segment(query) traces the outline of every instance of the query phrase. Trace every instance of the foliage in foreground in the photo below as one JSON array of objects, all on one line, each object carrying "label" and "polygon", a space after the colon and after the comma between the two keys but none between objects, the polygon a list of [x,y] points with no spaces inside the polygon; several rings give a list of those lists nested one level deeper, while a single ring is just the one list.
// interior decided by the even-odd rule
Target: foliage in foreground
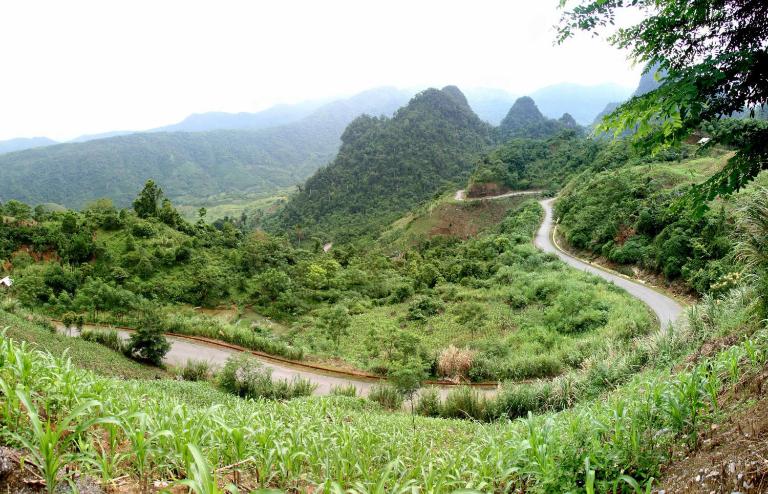
[{"label": "foliage in foreground", "polygon": [[[407,414],[385,414],[354,398],[339,397],[272,402],[244,400],[219,394],[206,383],[119,381],[98,377],[71,365],[67,360],[34,351],[5,337],[0,340],[0,383],[3,393],[0,421],[5,442],[29,448],[41,464],[63,457],[72,469],[91,472],[106,481],[125,474],[142,486],[154,478],[180,479],[199,476],[202,463],[210,475],[212,469],[250,459],[237,467],[240,479],[249,485],[339,492],[346,487],[354,492],[393,491],[417,486],[428,492],[449,492],[458,488],[501,491],[562,492],[579,489],[593,476],[597,491],[609,490],[621,475],[629,474],[642,483],[656,475],[673,446],[695,448],[700,430],[718,418],[720,394],[749,374],[765,368],[768,340],[764,327],[747,339],[677,373],[661,370],[636,375],[627,385],[597,401],[583,403],[567,411],[484,425],[473,422],[416,418],[414,429]],[[740,297],[730,303],[743,320],[749,320],[748,298]],[[43,413],[50,420],[41,428],[29,426]],[[128,443],[135,454],[120,457],[117,450]],[[457,401],[454,406],[458,411],[468,406]],[[53,483],[66,478],[49,476]]]},{"label": "foliage in foreground", "polygon": [[736,145],[737,151],[724,168],[691,190],[699,213],[706,208],[706,201],[738,191],[768,167],[768,123],[752,119],[768,102],[768,87],[764,82],[768,64],[766,41],[768,37],[768,4],[761,0],[702,0],[694,2],[682,2],[675,0],[561,0],[561,6],[573,5],[573,9],[564,11],[559,29],[559,41],[563,42],[579,31],[597,32],[613,24],[617,12],[624,8],[639,8],[642,15],[636,24],[616,30],[608,40],[618,49],[628,49],[634,62],[646,66],[646,71],[657,71],[662,80],[656,89],[632,98],[605,117],[600,130],[613,130],[617,135],[630,130],[636,147],[644,150],[657,151],[676,144],[707,125],[734,114],[745,113],[751,119],[713,133],[711,144]]}]

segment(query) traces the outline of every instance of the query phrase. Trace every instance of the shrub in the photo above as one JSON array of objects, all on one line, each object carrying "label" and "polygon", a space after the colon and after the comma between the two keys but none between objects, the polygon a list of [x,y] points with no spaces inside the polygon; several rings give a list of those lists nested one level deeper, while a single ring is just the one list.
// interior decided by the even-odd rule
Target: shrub
[{"label": "shrub", "polygon": [[385,409],[393,411],[399,410],[402,408],[403,400],[402,394],[394,387],[386,384],[378,384],[373,387],[369,393],[368,398],[370,400],[377,403]]},{"label": "shrub", "polygon": [[299,377],[295,377],[292,381],[282,380],[276,382],[280,384],[279,388],[281,392],[275,394],[274,398],[286,400],[296,398],[298,397],[311,396],[313,392],[317,389],[317,385],[313,383],[308,379]]},{"label": "shrub", "polygon": [[164,357],[170,349],[170,344],[163,334],[159,319],[153,315],[146,315],[139,322],[139,328],[132,334],[126,347],[126,354],[132,358],[150,363],[154,365],[160,365]]},{"label": "shrub", "polygon": [[513,418],[524,417],[530,411],[538,411],[544,408],[551,393],[551,387],[547,386],[540,386],[525,384],[505,386],[494,400],[493,405],[494,410],[491,415],[495,417],[505,417]]},{"label": "shrub", "polygon": [[469,328],[473,336],[478,327],[481,325],[485,317],[484,309],[482,305],[476,302],[466,302],[455,306],[452,310],[456,322],[461,325]]},{"label": "shrub", "polygon": [[467,348],[463,349],[459,349],[452,344],[442,351],[438,358],[437,365],[439,375],[459,381],[463,378],[467,378],[472,367],[473,362],[477,352]]},{"label": "shrub", "polygon": [[398,283],[392,290],[391,294],[388,299],[389,304],[395,304],[403,302],[413,294],[413,290],[412,286],[404,283]]},{"label": "shrub", "polygon": [[411,303],[408,308],[408,312],[407,319],[414,321],[423,321],[439,313],[444,307],[443,302],[436,298],[428,296],[417,296]]},{"label": "shrub", "polygon": [[530,300],[523,290],[517,287],[513,287],[505,294],[505,301],[511,308],[516,309],[521,309],[527,306]]},{"label": "shrub", "polygon": [[0,300],[0,310],[5,312],[14,313],[21,308],[21,303],[16,299],[7,297]]},{"label": "shrub", "polygon": [[282,380],[273,381],[271,376],[272,370],[263,366],[257,359],[245,353],[241,353],[232,356],[228,359],[219,375],[219,385],[225,390],[241,397],[286,400],[298,397],[311,395],[317,386],[305,379],[297,378],[292,381]]},{"label": "shrub", "polygon": [[115,330],[107,330],[83,329],[80,334],[80,338],[87,341],[95,342],[121,353],[124,351],[124,344],[117,331]]},{"label": "shrub", "polygon": [[210,367],[208,361],[188,359],[186,365],[181,370],[180,375],[183,380],[188,381],[203,381],[208,379],[210,375]]},{"label": "shrub", "polygon": [[460,418],[465,419],[469,418],[479,420],[485,420],[488,407],[488,401],[475,390],[468,386],[463,386],[449,392],[443,404],[441,414],[444,418]]},{"label": "shrub", "polygon": [[439,417],[441,414],[441,403],[438,389],[434,387],[428,387],[421,391],[418,402],[416,406],[416,413],[423,416],[432,417]]},{"label": "shrub", "polygon": [[131,232],[134,237],[143,238],[152,238],[155,234],[155,230],[152,224],[146,221],[138,220],[131,226]]},{"label": "shrub", "polygon": [[231,393],[243,397],[250,397],[254,398],[262,396],[266,397],[272,395],[272,389],[271,370],[266,368],[256,359],[244,353],[231,356],[226,362],[219,376],[219,384],[222,388]]},{"label": "shrub", "polygon": [[357,397],[357,388],[353,384],[344,385],[332,386],[330,391],[330,395],[335,396]]},{"label": "shrub", "polygon": [[545,315],[545,321],[549,327],[562,333],[581,333],[593,330],[607,323],[607,309],[604,305],[596,301],[594,294],[570,290],[559,293]]}]

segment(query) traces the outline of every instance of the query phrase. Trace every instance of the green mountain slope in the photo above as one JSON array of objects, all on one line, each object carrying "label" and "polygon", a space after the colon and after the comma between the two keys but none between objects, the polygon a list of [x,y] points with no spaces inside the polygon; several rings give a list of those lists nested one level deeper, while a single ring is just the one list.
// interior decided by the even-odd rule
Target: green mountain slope
[{"label": "green mountain slope", "polygon": [[325,239],[342,240],[376,232],[412,207],[447,187],[451,187],[467,179],[475,158],[491,141],[492,128],[477,117],[458,88],[448,87],[442,90],[429,89],[419,94],[391,118],[360,117],[349,126],[342,136],[342,146],[336,159],[328,166],[319,170],[273,219],[267,222],[267,227],[276,230],[304,229]]},{"label": "green mountain slope", "polygon": [[572,116],[566,113],[559,120],[549,119],[543,115],[532,98],[526,96],[517,99],[498,127],[498,132],[503,140],[517,137],[534,138],[544,138],[549,137],[567,128],[577,128],[578,126]]},{"label": "green mountain slope", "polygon": [[390,114],[407,100],[407,93],[391,88],[380,88],[325,105],[303,119],[288,125],[256,130],[220,130],[196,133],[173,132],[141,133],[84,142],[44,147],[0,156],[0,201],[15,199],[34,204],[50,202],[78,208],[97,198],[110,196],[118,206],[126,206],[149,177],[161,182],[170,198],[201,198],[224,192],[244,192],[267,193],[301,182],[321,165],[331,160],[338,149],[340,136],[349,122],[362,113]]},{"label": "green mountain slope", "polygon": [[314,126],[301,128],[287,127],[257,131],[217,131],[206,133],[176,133],[136,134],[75,144],[63,144],[0,156],[0,172],[3,178],[0,188],[1,200],[16,199],[31,203],[52,202],[78,208],[97,198],[110,196],[118,205],[127,206],[137,190],[150,177],[165,184],[168,195],[173,198],[185,195],[207,196],[226,190],[268,191],[300,181],[316,167],[332,157],[336,146],[336,133],[333,127]]},{"label": "green mountain slope", "polygon": [[468,192],[470,196],[479,197],[499,194],[510,190],[541,189],[555,190],[561,187],[576,173],[593,163],[602,146],[600,142],[580,137],[579,132],[570,130],[546,139],[513,138],[480,158],[470,178]]}]

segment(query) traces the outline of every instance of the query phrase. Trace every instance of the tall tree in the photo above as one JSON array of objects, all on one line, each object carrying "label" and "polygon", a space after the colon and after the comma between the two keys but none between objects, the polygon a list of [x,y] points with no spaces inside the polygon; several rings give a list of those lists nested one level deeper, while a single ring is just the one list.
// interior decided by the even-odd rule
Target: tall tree
[{"label": "tall tree", "polygon": [[153,180],[150,179],[145,183],[144,187],[137,198],[133,201],[133,207],[139,217],[144,218],[153,217],[157,217],[163,195],[163,191]]},{"label": "tall tree", "polygon": [[[665,76],[657,89],[630,99],[605,117],[598,131],[614,131],[617,135],[629,130],[633,131],[633,143],[644,150],[657,151],[680,142],[705,123],[745,111],[751,118],[768,100],[768,1],[756,0],[560,0],[560,5],[564,10],[558,30],[558,40],[561,44],[580,30],[594,33],[614,23],[617,11],[628,8],[638,9],[645,17],[637,24],[617,30],[608,38],[611,44],[621,49],[629,49],[631,60],[652,67]],[[717,133],[711,143],[738,144],[737,153],[720,172],[692,189],[692,196],[700,206],[719,195],[727,195],[741,188],[762,170],[768,168],[768,126],[762,125],[731,126],[730,131]]]}]

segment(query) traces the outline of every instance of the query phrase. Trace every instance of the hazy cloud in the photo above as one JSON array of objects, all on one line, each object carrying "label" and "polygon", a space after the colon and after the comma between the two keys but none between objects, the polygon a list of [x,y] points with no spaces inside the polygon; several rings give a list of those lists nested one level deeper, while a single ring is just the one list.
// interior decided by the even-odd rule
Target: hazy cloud
[{"label": "hazy cloud", "polygon": [[110,130],[143,129],[171,123],[195,111],[255,111],[279,102],[289,102],[347,94],[382,85],[416,88],[454,84],[464,87],[500,87],[521,94],[541,86],[567,81],[587,84],[611,82],[634,86],[641,70],[630,66],[624,55],[606,44],[605,40],[580,37],[564,46],[553,46],[553,29],[559,14],[556,0],[456,1],[391,0],[383,1],[244,1],[136,0],[126,1],[4,1],[0,6],[0,58],[3,68],[0,80],[0,138],[40,135],[61,139]]}]

